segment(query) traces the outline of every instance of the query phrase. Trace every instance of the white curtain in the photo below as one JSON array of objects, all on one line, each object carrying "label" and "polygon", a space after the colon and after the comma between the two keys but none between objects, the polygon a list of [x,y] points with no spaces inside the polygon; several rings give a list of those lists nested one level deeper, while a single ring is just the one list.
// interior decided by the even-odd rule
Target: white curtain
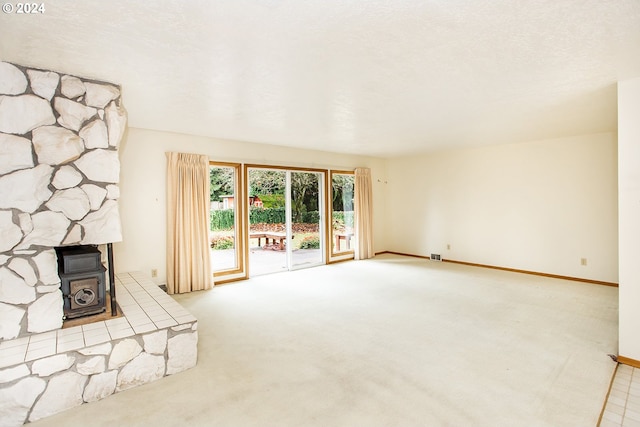
[{"label": "white curtain", "polygon": [[209,289],[213,286],[213,277],[210,258],[209,235],[210,198],[209,160],[206,155],[189,154],[168,152],[167,157],[167,289],[170,294]]},{"label": "white curtain", "polygon": [[354,219],[356,245],[355,250],[355,259],[366,259],[374,257],[373,226],[373,216],[372,183],[371,174],[369,168],[355,168],[355,175],[354,204]]}]

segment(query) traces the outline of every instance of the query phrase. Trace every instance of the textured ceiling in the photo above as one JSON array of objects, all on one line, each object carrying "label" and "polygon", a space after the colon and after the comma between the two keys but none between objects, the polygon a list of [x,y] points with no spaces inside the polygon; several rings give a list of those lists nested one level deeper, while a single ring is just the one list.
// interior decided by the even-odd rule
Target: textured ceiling
[{"label": "textured ceiling", "polygon": [[640,0],[397,0],[157,0],[150,2],[122,0],[46,0],[44,15],[0,14],[0,60],[122,84],[130,126],[239,140],[378,156],[395,156],[446,148],[514,142],[616,130],[616,81],[640,76]]}]

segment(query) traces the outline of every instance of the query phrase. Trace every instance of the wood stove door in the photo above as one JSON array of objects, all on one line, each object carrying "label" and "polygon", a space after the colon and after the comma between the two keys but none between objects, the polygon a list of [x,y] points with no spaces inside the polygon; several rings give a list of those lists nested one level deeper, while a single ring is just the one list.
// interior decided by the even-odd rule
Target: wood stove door
[{"label": "wood stove door", "polygon": [[97,277],[85,278],[87,279],[74,280],[70,282],[70,307],[72,310],[76,310],[85,308],[95,306],[100,304],[99,291],[99,278]]}]

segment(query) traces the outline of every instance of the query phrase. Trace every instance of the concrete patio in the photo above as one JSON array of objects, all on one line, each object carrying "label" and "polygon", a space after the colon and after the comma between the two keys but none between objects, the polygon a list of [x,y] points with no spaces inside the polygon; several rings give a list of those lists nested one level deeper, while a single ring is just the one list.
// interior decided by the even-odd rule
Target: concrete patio
[{"label": "concrete patio", "polygon": [[[287,270],[286,261],[286,251],[267,249],[257,246],[249,248],[249,273],[250,277],[266,274],[281,272]],[[323,264],[322,249],[294,249],[292,252],[292,268],[295,269]],[[226,249],[222,250],[212,250],[212,261],[214,269],[231,268],[235,265],[234,253],[234,249]]]}]

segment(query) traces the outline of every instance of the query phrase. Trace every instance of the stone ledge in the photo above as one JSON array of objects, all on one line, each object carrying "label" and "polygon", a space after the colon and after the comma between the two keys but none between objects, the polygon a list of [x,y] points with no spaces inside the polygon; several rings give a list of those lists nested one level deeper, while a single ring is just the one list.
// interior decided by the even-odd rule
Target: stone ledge
[{"label": "stone ledge", "polygon": [[3,425],[16,426],[48,416],[85,403],[102,399],[114,393],[135,387],[194,367],[197,361],[197,319],[193,316],[143,274],[137,272],[118,274],[116,288],[119,304],[124,317],[29,336],[0,343],[0,417]]}]

